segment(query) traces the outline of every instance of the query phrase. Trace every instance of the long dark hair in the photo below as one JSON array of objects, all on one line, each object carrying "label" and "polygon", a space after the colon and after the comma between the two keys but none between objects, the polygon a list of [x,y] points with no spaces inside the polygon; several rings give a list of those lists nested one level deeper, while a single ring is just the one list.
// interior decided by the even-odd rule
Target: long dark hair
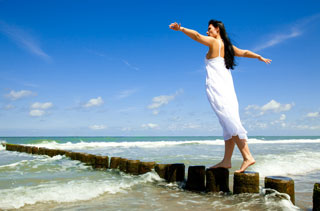
[{"label": "long dark hair", "polygon": [[223,23],[220,21],[214,20],[210,20],[208,24],[208,27],[211,23],[215,28],[218,27],[219,27],[220,31],[220,35],[224,43],[225,59],[225,65],[227,69],[233,69],[236,65],[234,59],[234,53],[233,46],[228,36]]}]

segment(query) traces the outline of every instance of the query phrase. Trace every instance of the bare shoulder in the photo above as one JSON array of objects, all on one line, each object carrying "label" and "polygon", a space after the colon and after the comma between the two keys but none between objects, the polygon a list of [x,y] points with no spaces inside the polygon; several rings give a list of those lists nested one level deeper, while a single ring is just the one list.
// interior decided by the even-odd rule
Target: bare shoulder
[{"label": "bare shoulder", "polygon": [[206,45],[207,46],[212,46],[213,44],[216,40],[215,38],[208,36],[202,35],[198,33],[196,36],[195,40],[201,43],[202,44]]}]

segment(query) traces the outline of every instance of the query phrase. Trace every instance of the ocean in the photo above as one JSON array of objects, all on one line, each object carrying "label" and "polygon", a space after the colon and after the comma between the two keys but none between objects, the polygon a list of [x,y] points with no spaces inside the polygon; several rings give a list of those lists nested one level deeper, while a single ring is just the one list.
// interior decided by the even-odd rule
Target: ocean
[{"label": "ocean", "polygon": [[[260,176],[260,194],[241,194],[235,195],[219,193],[197,193],[184,190],[181,183],[167,183],[154,172],[150,172],[142,175],[131,175],[115,170],[96,170],[82,163],[60,155],[52,157],[7,151],[0,144],[0,210],[18,209],[23,210],[140,210],[253,210],[307,210],[312,208],[312,195],[314,183],[320,182],[320,136],[251,136],[248,140],[249,147],[257,163],[247,170],[259,172]],[[155,137],[0,137],[0,142],[59,149],[133,159],[144,161],[154,161],[158,163],[184,163],[186,167],[186,177],[188,166],[201,165],[209,167],[221,161],[224,153],[224,142],[221,136],[212,136],[160,137]],[[264,176],[284,176],[291,177],[295,183],[295,206],[288,200],[277,193],[264,195]],[[232,191],[233,172],[241,167],[242,159],[239,150],[235,147],[230,174],[230,187]]]}]

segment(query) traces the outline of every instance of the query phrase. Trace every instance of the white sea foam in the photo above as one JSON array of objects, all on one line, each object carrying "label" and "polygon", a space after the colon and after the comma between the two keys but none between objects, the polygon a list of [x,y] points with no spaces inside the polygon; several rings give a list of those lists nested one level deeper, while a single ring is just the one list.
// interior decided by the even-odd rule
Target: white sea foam
[{"label": "white sea foam", "polygon": [[320,139],[295,139],[273,140],[265,140],[257,139],[251,138],[253,139],[248,139],[248,144],[280,144],[285,144],[306,143],[320,143]]},{"label": "white sea foam", "polygon": [[40,184],[36,186],[27,186],[0,190],[0,209],[7,209],[20,208],[28,204],[34,204],[38,202],[59,202],[57,203],[66,202],[74,202],[82,200],[88,200],[99,196],[105,193],[115,194],[120,192],[124,193],[133,186],[140,183],[144,183],[156,181],[160,181],[162,179],[154,172],[150,172],[143,175],[137,176],[132,176],[126,175],[126,177],[122,177],[117,180],[104,179],[96,180],[85,179],[60,183],[55,182]]},{"label": "white sea foam", "polygon": [[28,160],[23,160],[13,163],[5,165],[1,165],[0,168],[5,168],[9,167],[10,168],[14,168],[19,165],[24,164],[30,161]]},{"label": "white sea foam", "polygon": [[[55,172],[61,172],[69,170],[67,169],[72,169],[76,167],[78,169],[87,169],[91,167],[85,165],[79,161],[67,159],[64,159],[63,162],[56,162],[61,160],[66,157],[64,156],[58,155],[53,157],[43,156],[34,156],[34,158],[29,160],[25,159],[13,163],[2,165],[0,165],[0,169],[5,169],[8,171],[24,172],[28,172],[31,168],[33,173],[35,170],[33,169],[38,169],[39,172],[41,172],[45,169],[46,171]],[[49,169],[48,165],[51,165]]]},{"label": "white sea foam", "polygon": [[225,141],[221,140],[208,140],[204,141],[162,141],[150,142],[146,141],[142,142],[83,142],[73,143],[69,142],[65,143],[58,143],[54,141],[49,142],[45,141],[37,144],[30,144],[30,146],[34,146],[41,147],[57,149],[92,149],[104,147],[122,147],[126,148],[135,147],[146,148],[163,147],[167,147],[180,145],[193,144],[198,144],[219,145],[223,145]]},{"label": "white sea foam", "polygon": [[[283,209],[281,210],[287,211],[300,210],[300,208],[296,206],[291,202],[290,197],[289,195],[285,193],[281,193],[275,190],[266,188],[264,188],[261,190],[261,194],[265,196],[265,204],[269,206],[268,207],[272,208],[274,206],[279,207],[279,206]],[[266,191],[267,189],[270,190],[272,190],[272,193],[266,195]],[[279,199],[278,200],[274,200],[277,199]],[[280,202],[279,200],[280,199]]]},{"label": "white sea foam", "polygon": [[[58,143],[54,141],[45,141],[35,144],[30,144],[30,146],[44,147],[48,148],[59,149],[91,149],[113,147],[119,147],[128,148],[135,147],[144,148],[165,147],[169,147],[183,145],[224,145],[224,140],[218,139],[216,140],[201,140],[179,141],[152,141],[130,142],[82,142],[73,143],[69,142],[65,143]],[[275,143],[279,144],[283,144],[312,143],[320,143],[320,139],[299,139],[277,140],[268,140],[254,139],[248,139],[248,144],[275,144]]]},{"label": "white sea foam", "polygon": [[320,170],[320,152],[315,152],[302,151],[298,152],[281,154],[269,154],[261,156],[261,158],[257,157],[256,160],[257,160],[256,164],[251,167],[252,170],[259,172],[261,177],[268,176],[277,176],[300,175],[304,175],[309,173],[313,171]]}]

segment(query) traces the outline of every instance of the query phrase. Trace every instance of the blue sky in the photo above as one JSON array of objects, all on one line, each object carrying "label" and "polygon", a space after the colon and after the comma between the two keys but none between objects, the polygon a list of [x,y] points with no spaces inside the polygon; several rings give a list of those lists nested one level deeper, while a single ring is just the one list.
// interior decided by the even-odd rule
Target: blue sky
[{"label": "blue sky", "polygon": [[320,39],[320,1],[297,2],[293,1],[203,1],[199,3],[192,1],[86,1],[78,0],[58,1],[32,1],[0,0],[0,136],[34,136],[133,135],[137,136],[148,135],[223,135],[217,118],[211,108],[205,93],[205,66],[204,61],[207,47],[195,42],[181,32],[169,30],[168,25],[175,21],[202,34],[206,34],[207,24],[210,19],[222,20],[231,39],[238,48],[251,50],[273,60],[271,65],[267,65],[255,59],[236,58],[237,66],[232,72],[240,109],[240,117],[249,135],[320,135],[320,87],[319,57]]}]

